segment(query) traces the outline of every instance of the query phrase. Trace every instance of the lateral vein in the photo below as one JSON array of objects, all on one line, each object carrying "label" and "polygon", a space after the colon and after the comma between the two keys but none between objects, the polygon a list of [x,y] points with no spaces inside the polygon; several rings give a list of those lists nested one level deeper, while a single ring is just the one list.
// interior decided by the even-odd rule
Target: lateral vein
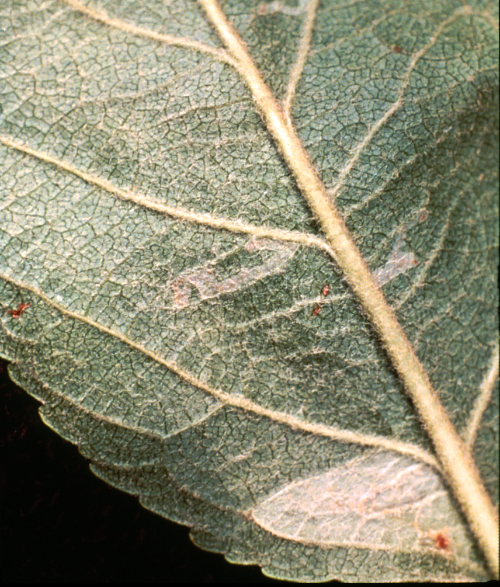
[{"label": "lateral vein", "polygon": [[182,47],[199,52],[208,54],[234,67],[235,65],[234,61],[226,51],[214,48],[200,42],[184,38],[166,34],[158,33],[149,29],[124,22],[120,19],[110,17],[106,12],[88,7],[78,0],[60,0],[74,9],[92,19],[111,27],[133,35],[142,37],[165,44]]},{"label": "lateral vein", "polygon": [[464,440],[469,452],[472,452],[474,444],[483,415],[489,405],[499,374],[499,345],[497,340],[494,342],[492,354],[488,370],[483,379],[479,388],[479,393],[477,397],[467,425]]},{"label": "lateral vein", "polygon": [[400,109],[404,102],[404,94],[409,84],[412,73],[420,59],[435,45],[440,35],[447,26],[464,15],[464,9],[460,8],[452,15],[447,19],[441,23],[428,43],[417,52],[415,53],[404,77],[396,100],[380,119],[372,126],[364,138],[354,150],[354,153],[345,166],[340,171],[338,180],[335,186],[328,191],[330,197],[335,198],[345,182],[346,179],[363,152],[378,132],[395,113]]},{"label": "lateral vein", "polygon": [[330,255],[334,254],[329,244],[323,239],[310,234],[297,231],[289,231],[246,223],[240,220],[235,221],[209,214],[192,212],[184,209],[165,205],[155,200],[134,191],[121,189],[108,180],[99,177],[81,170],[71,164],[50,155],[17,142],[6,136],[0,135],[0,142],[6,146],[45,162],[53,165],[59,169],[66,171],[88,183],[96,186],[124,201],[131,202],[139,206],[176,219],[217,229],[221,229],[236,233],[247,234],[252,236],[286,242],[290,242],[322,250]]},{"label": "lateral vein", "polygon": [[306,9],[306,16],[304,22],[302,35],[297,53],[296,59],[291,71],[285,97],[283,101],[283,110],[289,121],[291,120],[291,109],[296,90],[305,66],[311,42],[313,27],[320,0],[309,0]]},{"label": "lateral vein", "polygon": [[440,471],[440,467],[433,455],[415,445],[372,435],[361,434],[325,425],[305,421],[283,412],[266,408],[242,396],[234,396],[211,386],[197,378],[173,361],[169,361],[153,351],[131,339],[118,331],[103,325],[88,317],[77,313],[56,302],[36,286],[17,280],[6,274],[0,272],[0,278],[19,288],[30,292],[65,316],[81,322],[97,330],[114,338],[166,368],[187,383],[213,397],[226,405],[267,418],[272,421],[286,425],[293,429],[329,438],[341,442],[377,447],[382,449],[391,450],[414,457]]}]

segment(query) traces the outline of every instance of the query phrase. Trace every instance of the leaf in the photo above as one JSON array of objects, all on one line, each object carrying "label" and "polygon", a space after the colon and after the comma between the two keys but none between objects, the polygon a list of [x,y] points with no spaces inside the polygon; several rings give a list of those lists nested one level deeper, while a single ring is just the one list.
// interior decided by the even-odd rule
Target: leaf
[{"label": "leaf", "polygon": [[[491,2],[422,2],[224,2],[223,9],[246,45],[240,42],[213,1],[132,2],[57,0],[34,5],[26,0],[2,7],[2,93],[0,135],[3,181],[1,202],[2,356],[9,360],[12,379],[42,402],[42,419],[92,460],[92,471],[111,484],[138,496],[145,507],[192,528],[191,537],[202,548],[224,553],[230,562],[257,564],[270,576],[298,581],[402,581],[483,580],[495,573],[495,555],[481,521],[495,525],[498,499],[498,361],[496,306],[498,143],[497,7]],[[490,498],[467,455],[470,450]]]}]

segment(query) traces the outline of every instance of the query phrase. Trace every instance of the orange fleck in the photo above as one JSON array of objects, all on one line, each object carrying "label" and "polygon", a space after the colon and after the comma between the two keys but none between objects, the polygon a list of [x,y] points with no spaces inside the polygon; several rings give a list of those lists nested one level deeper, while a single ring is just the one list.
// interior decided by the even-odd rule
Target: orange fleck
[{"label": "orange fleck", "polygon": [[316,316],[320,313],[321,309],[321,305],[318,304],[312,311],[312,316]]},{"label": "orange fleck", "polygon": [[9,309],[6,311],[14,318],[19,318],[26,309],[31,306],[31,303],[19,303],[17,310]]},{"label": "orange fleck", "polygon": [[327,296],[330,290],[330,286],[327,284],[325,284],[322,289],[322,294],[323,296]]},{"label": "orange fleck", "polygon": [[392,51],[396,53],[400,53],[402,52],[402,48],[400,46],[396,45],[394,46],[393,46],[392,50],[394,50]]}]

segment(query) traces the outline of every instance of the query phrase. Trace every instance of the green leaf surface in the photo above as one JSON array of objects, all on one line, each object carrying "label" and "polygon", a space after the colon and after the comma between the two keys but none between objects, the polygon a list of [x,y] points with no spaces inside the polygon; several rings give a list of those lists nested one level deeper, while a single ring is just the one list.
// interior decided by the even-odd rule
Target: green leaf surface
[{"label": "green leaf surface", "polygon": [[[488,579],[491,571],[433,451],[433,445],[373,326],[333,260],[331,249],[230,55],[198,4],[190,0],[46,0],[11,0],[0,7],[0,260],[1,356],[10,361],[11,378],[43,403],[41,418],[93,461],[92,470],[109,483],[138,496],[145,507],[189,527],[199,547],[223,553],[231,563],[258,564],[268,576],[298,581],[459,581]],[[498,507],[498,369],[496,268],[498,256],[498,7],[487,1],[301,1],[232,0],[221,4],[304,146],[427,373],[450,419],[472,455],[492,502]]]}]

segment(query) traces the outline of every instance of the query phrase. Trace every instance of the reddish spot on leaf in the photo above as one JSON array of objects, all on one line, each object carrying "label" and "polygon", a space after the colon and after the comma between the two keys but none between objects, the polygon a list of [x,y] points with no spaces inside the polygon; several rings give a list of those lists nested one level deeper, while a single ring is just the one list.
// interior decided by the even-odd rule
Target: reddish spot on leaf
[{"label": "reddish spot on leaf", "polygon": [[400,46],[396,45],[394,46],[393,46],[392,50],[394,50],[392,51],[396,53],[400,53],[402,52],[402,48]]},{"label": "reddish spot on leaf", "polygon": [[446,533],[442,531],[437,533],[434,536],[435,543],[437,547],[441,550],[448,550],[448,549],[450,545],[450,540],[446,534]]},{"label": "reddish spot on leaf", "polygon": [[418,220],[419,222],[423,222],[428,218],[428,214],[427,210],[423,210],[419,213],[418,218]]},{"label": "reddish spot on leaf", "polygon": [[323,296],[327,296],[330,290],[330,286],[327,284],[325,284],[322,289],[322,294]]},{"label": "reddish spot on leaf", "polygon": [[6,311],[14,318],[19,318],[26,309],[31,306],[31,303],[19,303],[17,310],[9,309]]},{"label": "reddish spot on leaf", "polygon": [[262,15],[266,13],[267,9],[265,4],[260,4],[257,9],[257,14]]},{"label": "reddish spot on leaf", "polygon": [[316,316],[320,313],[321,309],[321,305],[318,304],[312,311],[312,316]]}]

